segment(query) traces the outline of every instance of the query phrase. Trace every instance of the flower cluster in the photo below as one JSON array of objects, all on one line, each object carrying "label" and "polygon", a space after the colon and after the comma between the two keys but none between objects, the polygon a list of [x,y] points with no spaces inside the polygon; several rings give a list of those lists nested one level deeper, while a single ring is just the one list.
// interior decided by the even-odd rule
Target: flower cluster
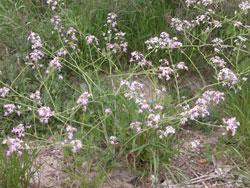
[{"label": "flower cluster", "polygon": [[20,124],[13,128],[11,132],[14,134],[14,137],[7,136],[7,138],[3,140],[2,144],[3,144],[7,145],[8,149],[7,148],[6,155],[8,156],[12,155],[14,153],[18,153],[16,154],[21,155],[24,149],[29,149],[28,145],[23,142],[22,137],[26,136],[25,135],[25,126],[22,124]]},{"label": "flower cluster", "polygon": [[113,145],[117,145],[118,144],[118,140],[116,136],[110,136],[109,141],[110,144]]},{"label": "flower cluster", "polygon": [[175,128],[174,128],[171,126],[167,126],[166,125],[165,130],[159,130],[159,138],[162,139],[165,137],[166,137],[170,134],[175,134]]},{"label": "flower cluster", "polygon": [[28,39],[31,43],[32,45],[32,50],[33,50],[29,55],[29,59],[30,57],[31,61],[36,62],[39,60],[41,60],[44,56],[44,54],[42,50],[43,45],[41,39],[39,35],[33,32],[31,32],[28,38]]},{"label": "flower cluster", "polygon": [[30,99],[31,99],[38,103],[39,104],[41,104],[41,94],[39,90],[34,91],[36,92],[30,94]]},{"label": "flower cluster", "polygon": [[183,111],[184,110],[181,114],[181,124],[185,124],[188,120],[196,120],[199,118],[203,118],[209,116],[209,107],[212,105],[217,105],[224,101],[224,93],[217,91],[211,90],[207,90],[209,91],[204,92],[201,97],[196,100],[195,105],[194,107],[190,109],[188,105],[183,107]]},{"label": "flower cluster", "polygon": [[224,68],[226,64],[225,60],[219,57],[219,56],[215,56],[211,58],[210,57],[210,61],[215,65],[221,68]]},{"label": "flower cluster", "polygon": [[151,38],[145,42],[146,45],[148,50],[150,50],[154,49],[156,52],[159,49],[169,49],[178,48],[182,46],[182,43],[178,41],[177,37],[171,38],[169,34],[165,32],[162,32],[160,35],[160,37],[155,37]]},{"label": "flower cluster", "polygon": [[239,36],[241,35],[237,36],[237,37],[234,41],[237,47],[247,48],[246,44],[245,44],[248,40],[249,39],[243,36]]},{"label": "flower cluster", "polygon": [[91,93],[90,95],[88,92],[84,92],[78,97],[77,102],[77,104],[81,105],[83,109],[83,111],[86,111],[88,103],[89,103],[89,97],[91,97]]},{"label": "flower cluster", "polygon": [[244,13],[245,14],[249,13],[248,12],[249,9],[250,11],[250,4],[248,0],[246,0],[242,1],[239,5],[239,7]]},{"label": "flower cluster", "polygon": [[104,39],[107,42],[106,45],[107,50],[110,51],[115,54],[119,52],[127,53],[128,44],[125,39],[125,33],[121,31],[118,30],[117,25],[117,16],[116,14],[111,12],[112,13],[109,13],[107,17],[107,21],[105,25],[107,27],[107,31],[103,33]]},{"label": "flower cluster", "polygon": [[52,11],[56,10],[59,5],[59,4],[61,0],[47,0],[47,4],[50,6],[51,10],[54,10]]},{"label": "flower cluster", "polygon": [[62,67],[62,64],[60,62],[59,57],[55,57],[50,61],[49,66],[54,69],[60,71]]},{"label": "flower cluster", "polygon": [[63,26],[61,18],[57,15],[53,16],[50,20],[51,24],[54,26],[54,30],[59,31],[57,32],[62,33],[64,29],[64,26]]},{"label": "flower cluster", "polygon": [[209,28],[220,28],[222,27],[222,23],[220,21],[216,20],[213,19],[212,16],[214,13],[214,11],[210,9],[208,9],[208,11],[203,14],[199,15],[196,16],[195,19],[190,20],[182,20],[179,18],[172,18],[171,21],[171,27],[175,28],[177,31],[181,31],[188,30],[192,29],[201,25],[204,25],[205,27],[204,31],[207,32],[211,29]]},{"label": "flower cluster", "polygon": [[231,131],[233,137],[236,133],[237,128],[241,125],[240,124],[236,119],[236,117],[231,117],[233,118],[223,118],[223,122],[225,126],[226,124],[226,129],[227,131]]},{"label": "flower cluster", "polygon": [[80,140],[74,139],[73,140],[74,132],[78,131],[77,130],[77,129],[69,125],[67,125],[66,130],[67,135],[67,139],[64,142],[64,144],[68,144],[72,146],[72,152],[75,153],[81,149],[82,147],[82,142]]},{"label": "flower cluster", "polygon": [[10,89],[6,87],[2,87],[1,89],[0,87],[0,97],[5,98],[8,94],[10,90]]},{"label": "flower cluster", "polygon": [[151,66],[152,64],[152,62],[147,60],[146,59],[142,53],[135,51],[131,53],[131,57],[129,62],[133,63],[137,63],[138,65],[142,67],[147,66]]},{"label": "flower cluster", "polygon": [[96,37],[93,35],[87,35],[85,38],[87,44],[90,45],[94,43],[96,44],[94,45],[99,45],[99,43],[97,37]]},{"label": "flower cluster", "polygon": [[48,123],[48,121],[54,114],[54,112],[49,108],[51,107],[44,106],[42,107],[41,107],[37,110],[40,122],[43,123]]},{"label": "flower cluster", "polygon": [[131,122],[130,124],[130,128],[134,130],[135,130],[136,133],[140,133],[142,130],[142,122],[134,121],[136,122]]},{"label": "flower cluster", "polygon": [[6,104],[3,106],[4,110],[4,116],[8,116],[14,113],[16,113],[19,117],[21,114],[20,110],[21,106],[18,105],[17,107],[15,104]]},{"label": "flower cluster", "polygon": [[212,4],[213,2],[213,0],[186,0],[185,2],[188,7],[191,6],[196,5],[200,5],[207,6]]},{"label": "flower cluster", "polygon": [[165,79],[167,81],[171,79],[171,76],[175,74],[177,78],[178,76],[179,78],[179,75],[177,71],[180,70],[186,70],[187,72],[188,68],[185,64],[184,62],[179,62],[178,64],[170,66],[168,61],[166,59],[162,59],[159,61],[165,65],[163,66],[159,66],[158,71],[159,71],[158,76],[158,78],[163,79]]},{"label": "flower cluster", "polygon": [[78,50],[77,45],[78,40],[76,36],[77,32],[75,28],[71,27],[70,26],[66,32],[66,38],[64,40],[65,43],[69,45],[70,48],[74,50]]},{"label": "flower cluster", "polygon": [[193,21],[183,20],[182,20],[178,18],[172,18],[171,21],[171,27],[175,28],[177,31],[181,31],[191,29],[191,28],[195,27],[195,25]]},{"label": "flower cluster", "polygon": [[25,127],[24,124],[21,124],[17,125],[17,126],[13,128],[11,132],[16,135],[16,136],[20,138],[23,137],[24,137],[25,133],[24,135],[25,131]]},{"label": "flower cluster", "polygon": [[63,57],[67,55],[68,53],[67,49],[63,47],[61,48],[58,50],[57,49],[56,55],[59,57]]},{"label": "flower cluster", "polygon": [[174,72],[174,71],[171,67],[167,66],[161,66],[157,69],[159,69],[159,73],[158,76],[160,79],[164,79],[163,78],[167,81],[170,80],[172,74],[173,76]]},{"label": "flower cluster", "polygon": [[225,86],[231,87],[238,83],[239,81],[239,79],[231,69],[228,68],[224,68],[220,70],[218,74],[218,80],[223,82],[222,85]]},{"label": "flower cluster", "polygon": [[214,47],[214,51],[218,53],[219,51],[220,53],[223,49],[227,48],[227,45],[225,45],[223,40],[219,38],[216,38],[212,40],[212,46]]},{"label": "flower cluster", "polygon": [[19,155],[23,154],[22,153],[23,148],[24,149],[23,145],[23,141],[20,139],[16,137],[15,138],[9,137],[7,137],[7,138],[3,140],[2,144],[6,144],[8,146],[8,150],[6,151],[6,155],[9,156],[13,154],[13,153],[17,153]]}]

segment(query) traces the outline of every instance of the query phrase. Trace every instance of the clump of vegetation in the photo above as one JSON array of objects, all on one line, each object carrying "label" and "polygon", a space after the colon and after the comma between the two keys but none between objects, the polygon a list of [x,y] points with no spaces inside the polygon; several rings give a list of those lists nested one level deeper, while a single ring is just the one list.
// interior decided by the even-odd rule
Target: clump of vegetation
[{"label": "clump of vegetation", "polygon": [[[95,159],[101,163],[94,162],[93,166],[101,166],[108,171],[118,164],[122,165],[134,170],[141,176],[151,177],[152,186],[157,186],[160,175],[174,154],[178,153],[177,146],[179,133],[188,126],[196,126],[206,129],[223,129],[222,137],[230,141],[236,140],[244,149],[249,151],[248,102],[249,52],[249,15],[250,3],[246,0],[240,1],[232,12],[223,11],[225,1],[207,0],[187,0],[183,2],[170,4],[163,1],[117,1],[107,2],[95,0],[83,0],[77,3],[69,1],[51,0],[39,2],[21,0],[16,2],[12,1],[4,1],[0,8],[0,18],[2,22],[1,49],[0,101],[2,118],[1,134],[2,150],[0,161],[5,173],[0,174],[0,185],[4,187],[27,187],[33,174],[34,163],[33,154],[37,147],[49,145],[60,145],[64,150],[64,155],[70,162],[66,168],[70,176],[65,183],[79,180],[82,187],[89,183],[76,169],[81,167],[82,163]],[[184,10],[182,15],[174,14],[180,7]],[[100,179],[105,181],[101,172]],[[10,30],[13,36],[9,36]],[[17,171],[12,170],[16,167]]]}]

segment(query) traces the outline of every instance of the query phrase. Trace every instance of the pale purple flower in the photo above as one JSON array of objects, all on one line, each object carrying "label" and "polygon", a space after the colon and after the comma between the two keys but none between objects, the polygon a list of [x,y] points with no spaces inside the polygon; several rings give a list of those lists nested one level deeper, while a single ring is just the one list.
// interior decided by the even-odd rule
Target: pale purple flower
[{"label": "pale purple flower", "polygon": [[213,42],[212,46],[214,47],[214,51],[216,52],[220,52],[222,49],[227,48],[227,47],[228,46],[224,45],[224,41],[223,40],[219,38],[216,38],[212,40],[212,44]]},{"label": "pale purple flower", "polygon": [[165,66],[161,66],[157,69],[159,69],[159,72],[158,77],[161,79],[165,79],[166,81],[170,80],[172,74],[173,75],[174,74],[174,70],[168,66],[163,67]]},{"label": "pale purple flower", "polygon": [[53,110],[52,112],[50,108],[51,107],[44,106],[42,107],[40,107],[37,112],[38,112],[39,119],[41,123],[48,123],[48,121],[54,114]]},{"label": "pale purple flower", "polygon": [[151,128],[158,128],[159,127],[159,123],[161,119],[161,118],[160,114],[154,114],[152,113],[148,115],[147,120],[147,126]]},{"label": "pale purple flower", "polygon": [[39,35],[33,32],[32,31],[28,37],[29,42],[30,41],[32,45],[32,49],[39,49],[43,47],[41,39]]},{"label": "pale purple flower", "polygon": [[209,90],[207,91],[202,94],[202,98],[206,100],[209,103],[219,104],[219,103],[223,102],[225,98],[225,94],[222,92],[211,90]]},{"label": "pale purple flower", "polygon": [[183,112],[181,112],[181,124],[185,124],[188,120],[197,120],[198,118],[202,118],[206,117],[210,115],[209,111],[209,107],[215,105],[217,105],[223,101],[224,101],[224,93],[217,91],[212,90],[208,90],[202,94],[202,97],[197,99],[194,107],[190,109],[190,107],[188,106],[184,106]]},{"label": "pale purple flower", "polygon": [[175,67],[177,68],[175,69],[184,70],[188,71],[188,67],[186,66],[184,62],[179,62]]},{"label": "pale purple flower", "polygon": [[68,53],[67,49],[63,47],[59,49],[56,53],[58,57],[63,57],[67,55]]},{"label": "pale purple flower", "polygon": [[168,126],[164,128],[166,129],[164,130],[159,130],[159,138],[162,139],[165,137],[166,137],[170,134],[175,134],[175,128],[171,127],[173,126]]},{"label": "pale purple flower", "polygon": [[190,142],[191,146],[193,149],[198,149],[196,148],[200,147],[201,143],[200,140],[196,139]]},{"label": "pale purple flower", "polygon": [[213,2],[213,0],[186,0],[185,2],[188,7],[191,6],[196,5],[200,5],[207,6],[212,4]]},{"label": "pale purple flower", "polygon": [[111,52],[115,54],[119,52],[124,53],[126,53],[127,52],[128,44],[126,41],[125,36],[126,34],[118,29],[117,26],[117,15],[114,13],[109,13],[107,17],[107,21],[105,25],[107,27],[107,31],[103,33],[104,39],[105,41],[106,39],[106,48],[108,52]]},{"label": "pale purple flower", "polygon": [[224,68],[226,64],[225,60],[219,57],[219,56],[215,56],[211,58],[210,57],[210,61],[217,66],[221,68]]},{"label": "pale purple flower", "polygon": [[184,20],[182,20],[178,18],[172,18],[171,21],[171,27],[175,28],[177,31],[181,31],[190,29],[194,27],[195,25],[192,21]]},{"label": "pale purple flower", "polygon": [[130,128],[135,130],[137,132],[135,133],[140,133],[142,130],[142,123],[137,121],[135,122],[130,123]]},{"label": "pale purple flower", "polygon": [[77,129],[69,125],[66,127],[67,136],[68,140],[72,140],[73,138],[74,131],[75,133],[77,131]]},{"label": "pale purple flower", "polygon": [[156,104],[154,107],[155,110],[163,110],[163,106],[159,104]]},{"label": "pale purple flower", "polygon": [[38,103],[39,104],[41,104],[41,94],[39,90],[34,91],[36,92],[30,94],[30,99],[31,99]]},{"label": "pale purple flower", "polygon": [[152,64],[152,62],[147,60],[146,59],[142,53],[135,51],[131,53],[131,55],[130,62],[133,63],[138,63],[138,65],[143,67],[144,66],[151,66]]},{"label": "pale purple flower", "polygon": [[58,31],[60,33],[63,31],[64,27],[62,24],[62,22],[61,18],[57,15],[56,15],[50,19],[51,24],[54,26],[54,30]]},{"label": "pale purple flower", "polygon": [[238,77],[237,76],[231,69],[227,68],[223,68],[223,70],[222,68],[218,74],[218,80],[223,82],[223,84],[221,85],[231,87],[238,83],[239,81]]},{"label": "pale purple flower", "polygon": [[16,136],[20,138],[23,137],[24,137],[25,128],[23,124],[21,124],[17,125],[17,126],[13,128],[11,132],[15,134]]},{"label": "pale purple flower", "polygon": [[116,28],[117,24],[116,17],[117,19],[117,14],[116,14],[112,12],[110,13],[108,13],[107,20],[107,25],[111,26],[112,28]]},{"label": "pale purple flower", "polygon": [[13,154],[14,153],[18,153],[16,154],[21,155],[22,153],[23,148],[24,150],[23,141],[21,139],[17,138],[15,138],[7,137],[7,138],[3,140],[2,144],[6,144],[8,148],[6,152],[6,155],[9,156]]},{"label": "pale purple flower", "polygon": [[0,97],[5,98],[8,94],[10,90],[10,89],[6,87],[2,87],[1,89],[0,87]]},{"label": "pale purple flower", "polygon": [[37,49],[35,49],[29,54],[31,61],[37,62],[37,61],[42,59],[44,57],[44,53],[39,49],[40,50]]},{"label": "pale purple flower", "polygon": [[115,145],[118,144],[118,140],[116,136],[110,136],[109,141],[109,142],[111,145]]},{"label": "pale purple flower", "polygon": [[168,48],[172,49],[174,48],[178,48],[182,46],[182,43],[178,41],[178,39],[176,37],[172,38],[170,38],[169,34],[165,32],[162,32],[160,35],[160,37],[155,37],[148,39],[150,40],[145,41],[145,43],[147,47],[148,51],[149,50],[155,49],[157,51],[159,49],[164,49]]},{"label": "pale purple flower", "polygon": [[77,101],[77,105],[78,104],[82,106],[84,111],[86,111],[87,106],[89,102],[89,97],[91,97],[91,96],[88,92],[84,92],[78,97]]},{"label": "pale purple flower", "polygon": [[250,4],[248,0],[246,0],[242,1],[239,5],[239,8],[245,13],[243,14],[247,14],[249,9],[250,9]]},{"label": "pale purple flower", "polygon": [[47,3],[53,11],[59,6],[59,4],[60,0],[47,0]]},{"label": "pale purple flower", "polygon": [[16,108],[15,104],[6,104],[3,106],[4,110],[4,116],[8,116],[16,111],[17,107]]},{"label": "pale purple flower", "polygon": [[42,59],[44,56],[44,52],[43,54],[42,49],[43,45],[41,39],[39,35],[33,32],[32,31],[28,37],[28,41],[30,41],[32,45],[32,50],[33,50],[29,55],[29,57],[32,61],[37,62],[37,61]]},{"label": "pale purple flower", "polygon": [[49,66],[59,71],[61,70],[62,66],[62,65],[59,60],[59,57],[54,57],[50,62],[49,64],[51,65]]},{"label": "pale purple flower", "polygon": [[72,146],[72,152],[75,153],[81,149],[82,147],[82,142],[79,140],[71,140],[70,143]]},{"label": "pale purple flower", "polygon": [[231,131],[233,137],[236,133],[237,128],[241,125],[240,124],[237,120],[236,117],[232,117],[230,118],[223,118],[223,122],[225,126],[226,124],[226,129],[227,131]]},{"label": "pale purple flower", "polygon": [[97,45],[99,45],[98,39],[93,35],[89,35],[85,37],[86,43],[89,45],[95,43]]}]

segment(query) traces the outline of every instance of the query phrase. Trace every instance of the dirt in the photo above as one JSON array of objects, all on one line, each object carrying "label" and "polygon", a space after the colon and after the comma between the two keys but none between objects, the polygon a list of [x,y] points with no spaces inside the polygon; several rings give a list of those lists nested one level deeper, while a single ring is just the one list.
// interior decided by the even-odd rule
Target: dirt
[{"label": "dirt", "polygon": [[63,180],[66,179],[67,175],[63,172],[63,152],[61,146],[49,146],[42,149],[41,149],[36,159],[34,164],[34,168],[37,169],[34,175],[31,180],[30,187],[31,188],[61,188]]},{"label": "dirt", "polygon": [[[243,183],[243,178],[237,170],[234,165],[230,164],[226,156],[222,156],[219,160],[216,156],[216,144],[218,144],[219,139],[224,133],[225,129],[218,129],[213,132],[213,134],[209,134],[207,135],[200,131],[189,129],[184,129],[180,138],[182,140],[180,145],[178,147],[179,153],[171,161],[170,166],[174,167],[172,173],[175,176],[171,178],[171,181],[164,181],[162,184],[163,187],[169,187],[174,188],[181,187],[194,187],[223,188],[223,187],[227,188],[246,187]],[[168,173],[165,177],[170,177]],[[175,182],[172,180],[175,179]]]}]

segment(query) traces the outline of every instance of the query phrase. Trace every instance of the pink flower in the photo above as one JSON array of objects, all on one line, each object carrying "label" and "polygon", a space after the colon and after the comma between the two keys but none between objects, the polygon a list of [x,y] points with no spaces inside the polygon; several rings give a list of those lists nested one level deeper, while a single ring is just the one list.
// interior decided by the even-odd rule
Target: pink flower
[{"label": "pink flower", "polygon": [[89,97],[91,97],[91,95],[87,92],[85,92],[81,94],[77,100],[77,104],[81,105],[82,106],[84,111],[86,111],[86,108],[89,102]]},{"label": "pink flower", "polygon": [[17,107],[16,108],[15,104],[6,104],[2,107],[4,107],[4,116],[8,116],[16,111]]},{"label": "pink flower", "polygon": [[162,32],[160,35],[160,37],[155,37],[151,38],[145,42],[146,45],[148,50],[156,49],[155,50],[157,51],[159,49],[164,49],[168,48],[172,49],[174,48],[178,48],[182,46],[182,43],[178,41],[178,39],[176,37],[172,38],[170,38],[169,34],[165,32]]},{"label": "pink flower", "polygon": [[248,0],[246,0],[242,1],[239,5],[239,8],[245,13],[243,14],[247,14],[249,9],[250,9],[250,4]]},{"label": "pink flower", "polygon": [[224,68],[226,64],[226,63],[223,59],[218,56],[215,56],[211,58],[210,61],[214,64],[221,68]]},{"label": "pink flower", "polygon": [[118,140],[116,136],[110,136],[109,141],[109,142],[111,145],[115,145],[118,144]]},{"label": "pink flower", "polygon": [[30,99],[31,99],[38,103],[39,104],[41,104],[41,95],[39,90],[34,91],[36,92],[30,94]]},{"label": "pink flower", "polygon": [[40,107],[38,110],[38,115],[41,123],[48,123],[48,121],[54,114],[53,110],[52,112],[50,108],[50,107],[43,106],[45,107]]},{"label": "pink flower", "polygon": [[184,70],[188,71],[188,67],[186,66],[184,62],[179,62],[175,67],[177,68],[175,69]]},{"label": "pink flower", "polygon": [[6,144],[8,146],[8,150],[6,151],[6,155],[9,156],[13,154],[14,153],[18,153],[16,154],[21,155],[22,153],[23,148],[24,150],[23,141],[21,139],[17,138],[15,138],[7,137],[7,138],[3,140],[2,144]]},{"label": "pink flower", "polygon": [[21,124],[17,125],[17,126],[13,128],[11,132],[15,134],[16,136],[20,138],[20,137],[24,137],[25,128],[23,124]]},{"label": "pink flower", "polygon": [[233,137],[236,133],[237,128],[241,125],[240,124],[236,119],[236,117],[232,117],[230,118],[223,118],[223,122],[226,126],[226,130],[229,131],[231,131]]},{"label": "pink flower", "polygon": [[70,142],[71,146],[72,144],[72,152],[75,153],[81,149],[82,148],[82,144],[80,140],[73,140],[71,141]]},{"label": "pink flower", "polygon": [[61,70],[62,66],[62,64],[60,62],[58,57],[56,57],[50,61],[50,67],[51,67],[59,71]]},{"label": "pink flower", "polygon": [[142,126],[141,128],[142,124],[142,123],[137,121],[135,122],[130,123],[130,128],[135,130],[137,132],[135,133],[140,133],[142,130]]},{"label": "pink flower", "polygon": [[5,98],[8,94],[10,90],[10,89],[6,87],[2,87],[1,89],[0,87],[0,97]]},{"label": "pink flower", "polygon": [[89,35],[85,37],[86,43],[89,45],[94,43],[94,41],[96,45],[99,45],[98,40],[94,35]]},{"label": "pink flower", "polygon": [[171,126],[167,126],[164,131],[160,130],[159,131],[159,138],[162,139],[165,137],[166,137],[170,134],[175,134],[175,129]]},{"label": "pink flower", "polygon": [[131,53],[131,57],[129,62],[136,63],[142,67],[145,66],[151,66],[152,64],[152,62],[147,60],[146,59],[142,53],[135,51]]},{"label": "pink flower", "polygon": [[228,68],[223,68],[223,70],[222,68],[218,74],[218,79],[219,81],[223,81],[223,84],[221,85],[231,87],[238,83],[239,81],[238,77],[236,75],[233,71]]},{"label": "pink flower", "polygon": [[75,133],[77,131],[77,129],[69,125],[66,127],[66,129],[68,140],[72,140],[73,138],[74,131]]},{"label": "pink flower", "polygon": [[44,52],[43,54],[42,49],[43,45],[41,39],[39,35],[33,32],[32,31],[28,37],[28,40],[31,42],[32,46],[32,50],[33,50],[29,55],[30,59],[35,62],[37,62],[37,61],[42,59],[44,56]]}]

